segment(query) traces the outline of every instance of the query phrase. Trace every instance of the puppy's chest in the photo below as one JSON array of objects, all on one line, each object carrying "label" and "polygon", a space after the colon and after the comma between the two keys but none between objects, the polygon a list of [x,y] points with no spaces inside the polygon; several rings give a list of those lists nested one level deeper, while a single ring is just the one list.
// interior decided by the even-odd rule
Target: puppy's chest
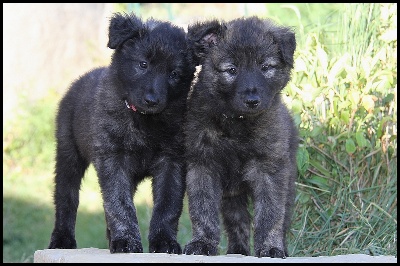
[{"label": "puppy's chest", "polygon": [[236,142],[240,145],[250,142],[254,138],[255,130],[255,124],[251,122],[246,121],[242,118],[226,118],[222,118],[215,124],[218,130],[222,139],[226,139],[231,141]]},{"label": "puppy's chest", "polygon": [[229,156],[229,158],[241,161],[245,160],[254,153],[255,141],[254,143],[255,136],[255,132],[253,127],[251,124],[240,121],[235,121],[235,119],[229,119],[231,120],[218,121],[214,121],[213,125],[211,125],[208,131],[210,135],[210,141],[208,144],[211,149],[215,150],[215,154],[225,154],[222,156]]},{"label": "puppy's chest", "polygon": [[144,118],[131,120],[128,124],[128,129],[125,136],[125,141],[126,141],[134,145],[137,145],[149,147],[153,147],[161,145],[163,143],[171,141],[173,137],[176,133],[173,128],[171,128],[169,124],[162,120],[145,117]]}]

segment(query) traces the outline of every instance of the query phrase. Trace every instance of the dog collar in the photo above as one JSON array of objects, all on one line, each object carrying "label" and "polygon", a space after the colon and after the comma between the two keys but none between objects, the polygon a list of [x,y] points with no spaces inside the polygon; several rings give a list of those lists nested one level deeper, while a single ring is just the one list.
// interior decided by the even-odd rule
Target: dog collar
[{"label": "dog collar", "polygon": [[234,116],[227,116],[227,115],[223,113],[222,115],[225,119],[229,118],[233,119],[234,118],[244,119],[244,116],[242,115],[236,117]]},{"label": "dog collar", "polygon": [[125,100],[126,107],[129,109],[132,109],[135,113],[137,111],[136,107],[132,104],[130,106],[127,100]]}]

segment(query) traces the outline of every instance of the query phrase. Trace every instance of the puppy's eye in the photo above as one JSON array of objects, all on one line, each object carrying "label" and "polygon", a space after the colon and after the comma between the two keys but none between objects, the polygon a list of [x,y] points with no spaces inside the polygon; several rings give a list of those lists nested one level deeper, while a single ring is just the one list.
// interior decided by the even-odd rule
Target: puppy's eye
[{"label": "puppy's eye", "polygon": [[148,63],[144,61],[141,61],[140,60],[139,65],[142,69],[147,69],[148,67]]},{"label": "puppy's eye", "polygon": [[178,75],[177,71],[172,71],[170,74],[170,78],[173,79],[177,78],[178,76]]},{"label": "puppy's eye", "polygon": [[227,70],[229,74],[234,75],[238,74],[237,73],[237,69],[233,67],[232,67]]},{"label": "puppy's eye", "polygon": [[273,66],[264,64],[261,66],[261,70],[264,71],[266,71],[270,69],[270,68]]}]

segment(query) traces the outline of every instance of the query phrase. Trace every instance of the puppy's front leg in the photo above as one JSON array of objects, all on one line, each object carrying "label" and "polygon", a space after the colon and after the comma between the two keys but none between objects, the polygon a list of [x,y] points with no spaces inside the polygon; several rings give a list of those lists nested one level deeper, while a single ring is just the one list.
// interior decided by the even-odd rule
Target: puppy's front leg
[{"label": "puppy's front leg", "polygon": [[182,250],[176,238],[177,236],[179,218],[182,212],[183,204],[183,199],[185,190],[184,175],[184,164],[175,161],[163,155],[158,161],[155,166],[152,183],[154,208],[150,224],[149,241],[149,252],[182,254]]},{"label": "puppy's front leg", "polygon": [[259,257],[286,258],[287,254],[285,244],[285,220],[287,189],[287,182],[283,176],[278,174],[271,175],[257,170],[258,177],[252,180],[257,182],[252,182],[252,187],[254,195],[254,243],[255,255]]},{"label": "puppy's front leg", "polygon": [[132,172],[127,165],[134,165],[133,160],[128,156],[109,156],[103,159],[98,158],[95,162],[95,167],[97,171],[103,199],[103,203],[107,225],[107,235],[109,239],[109,248],[111,253],[142,253],[143,249],[135,207],[133,203],[133,192],[137,184],[131,177]]},{"label": "puppy's front leg", "polygon": [[214,176],[211,170],[207,167],[191,164],[188,169],[187,180],[187,190],[189,205],[189,212],[192,223],[193,238],[185,247],[183,252],[188,255],[192,254],[197,255],[217,255],[218,251],[218,246],[220,239],[219,216],[222,191],[220,182],[218,176]]}]

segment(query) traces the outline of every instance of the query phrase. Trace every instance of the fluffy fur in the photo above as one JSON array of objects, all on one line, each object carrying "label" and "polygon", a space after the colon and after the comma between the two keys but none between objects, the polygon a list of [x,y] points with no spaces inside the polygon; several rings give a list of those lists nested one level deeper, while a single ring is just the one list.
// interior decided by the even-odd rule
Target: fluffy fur
[{"label": "fluffy fur", "polygon": [[[297,176],[296,155],[298,144],[298,134],[289,111],[282,101],[280,93],[290,79],[296,45],[295,35],[289,28],[276,25],[270,20],[252,17],[236,19],[226,23],[215,20],[196,23],[188,27],[188,39],[193,51],[193,59],[202,67],[195,80],[188,102],[188,110],[185,128],[186,140],[185,140],[188,171],[186,179],[193,238],[184,248],[184,254],[217,255],[220,238],[219,214],[222,214],[222,221],[228,237],[228,253],[250,255],[250,235],[252,220],[254,225],[254,256],[285,258],[288,254],[286,244],[286,234],[289,229],[295,194],[295,180]],[[249,206],[253,207],[253,218],[250,214]]]},{"label": "fluffy fur", "polygon": [[181,247],[176,239],[179,219],[182,209],[185,185],[185,173],[183,135],[182,125],[186,106],[186,100],[195,68],[187,54],[186,34],[184,30],[169,23],[151,19],[145,22],[134,15],[124,15],[117,13],[110,19],[108,48],[114,49],[110,65],[89,72],[74,82],[60,103],[56,121],[57,126],[56,133],[57,144],[56,157],[54,202],[55,206],[55,225],[48,248],[76,248],[75,227],[81,180],[89,164],[93,163],[97,173],[102,193],[110,252],[143,252],[140,233],[133,198],[137,185],[146,177],[152,177],[152,187],[154,207],[149,230],[149,252],[182,253]]}]

